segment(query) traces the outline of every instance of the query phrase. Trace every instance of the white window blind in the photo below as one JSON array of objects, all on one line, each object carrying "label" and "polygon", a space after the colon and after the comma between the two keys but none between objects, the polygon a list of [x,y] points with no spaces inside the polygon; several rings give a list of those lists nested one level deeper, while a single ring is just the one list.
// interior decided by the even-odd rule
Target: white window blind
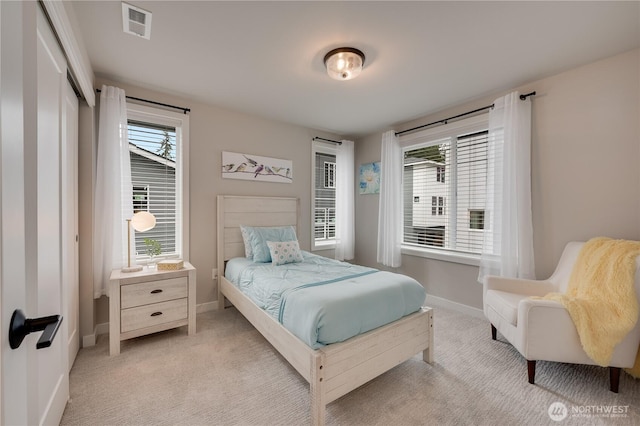
[{"label": "white window blind", "polygon": [[443,137],[433,138],[426,137],[420,138],[409,144],[404,144],[403,155],[404,172],[403,177],[403,243],[407,245],[445,251],[479,254],[482,247],[485,217],[487,161],[487,130],[455,133]]},{"label": "white window blind", "polygon": [[153,214],[156,218],[156,226],[151,230],[144,232],[135,232],[135,244],[136,252],[139,258],[144,257],[146,253],[145,239],[153,239],[160,243],[163,255],[181,255],[180,248],[180,240],[181,212],[179,199],[177,195],[179,191],[176,175],[177,141],[177,133],[175,127],[129,119],[128,124],[128,132],[130,152],[133,193],[134,211],[145,210]]},{"label": "white window blind", "polygon": [[313,249],[327,248],[327,245],[335,244],[336,231],[335,188],[336,156],[334,147],[324,143],[314,142],[312,153],[313,173],[312,171],[313,189],[312,205],[313,235]]}]

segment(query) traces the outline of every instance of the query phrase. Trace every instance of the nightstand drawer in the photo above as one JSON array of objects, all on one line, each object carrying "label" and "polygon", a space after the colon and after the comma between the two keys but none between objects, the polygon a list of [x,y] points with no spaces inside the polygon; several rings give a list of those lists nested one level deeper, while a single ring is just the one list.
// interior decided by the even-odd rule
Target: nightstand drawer
[{"label": "nightstand drawer", "polygon": [[151,281],[144,283],[130,284],[121,286],[121,309],[125,309],[144,305],[187,297],[188,293],[188,281],[187,276],[163,280]]},{"label": "nightstand drawer", "polygon": [[124,333],[131,331],[169,322],[188,319],[188,309],[187,298],[180,299],[146,305],[122,310],[121,315],[121,332]]}]

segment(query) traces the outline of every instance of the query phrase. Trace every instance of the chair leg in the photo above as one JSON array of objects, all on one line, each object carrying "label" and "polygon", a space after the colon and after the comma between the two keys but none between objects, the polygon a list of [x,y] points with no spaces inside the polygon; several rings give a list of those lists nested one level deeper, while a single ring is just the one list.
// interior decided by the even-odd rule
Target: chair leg
[{"label": "chair leg", "polygon": [[536,361],[534,360],[527,360],[528,374],[528,380],[530,384],[534,384],[535,376]]},{"label": "chair leg", "polygon": [[497,336],[497,331],[494,325],[492,323],[491,325],[491,332],[492,340],[496,340]]},{"label": "chair leg", "polygon": [[619,367],[609,367],[610,377],[610,391],[616,393],[618,393],[619,387],[619,383],[621,368]]}]

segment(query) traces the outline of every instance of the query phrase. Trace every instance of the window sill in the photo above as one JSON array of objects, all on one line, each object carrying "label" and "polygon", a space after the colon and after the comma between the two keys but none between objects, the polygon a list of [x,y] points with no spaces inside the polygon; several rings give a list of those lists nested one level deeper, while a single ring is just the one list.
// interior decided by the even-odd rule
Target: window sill
[{"label": "window sill", "polygon": [[461,252],[445,252],[437,250],[433,250],[424,248],[419,248],[412,246],[403,245],[401,248],[401,253],[404,254],[414,256],[449,262],[474,266],[480,266],[480,255],[460,253]]},{"label": "window sill", "polygon": [[325,241],[321,242],[314,242],[311,251],[315,251],[330,250],[335,249],[336,242],[334,241]]}]

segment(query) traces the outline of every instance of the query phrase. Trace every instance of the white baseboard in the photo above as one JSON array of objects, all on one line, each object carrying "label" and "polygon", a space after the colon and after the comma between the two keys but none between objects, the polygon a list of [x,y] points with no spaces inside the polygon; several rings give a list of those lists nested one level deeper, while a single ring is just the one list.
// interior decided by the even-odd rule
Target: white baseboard
[{"label": "white baseboard", "polygon": [[485,318],[484,314],[482,310],[477,308],[451,301],[447,299],[431,295],[427,295],[425,303],[428,306],[437,305],[457,311],[471,316],[484,319]]},{"label": "white baseboard", "polygon": [[107,322],[105,323],[97,324],[96,327],[96,335],[107,334],[109,333],[109,323]]},{"label": "white baseboard", "polygon": [[82,348],[91,347],[91,346],[95,346],[96,342],[96,336],[95,329],[93,334],[87,335],[82,337]]},{"label": "white baseboard", "polygon": [[196,312],[197,314],[205,312],[213,311],[218,309],[218,304],[217,299],[216,301],[203,303],[201,304],[197,304],[196,308]]}]

